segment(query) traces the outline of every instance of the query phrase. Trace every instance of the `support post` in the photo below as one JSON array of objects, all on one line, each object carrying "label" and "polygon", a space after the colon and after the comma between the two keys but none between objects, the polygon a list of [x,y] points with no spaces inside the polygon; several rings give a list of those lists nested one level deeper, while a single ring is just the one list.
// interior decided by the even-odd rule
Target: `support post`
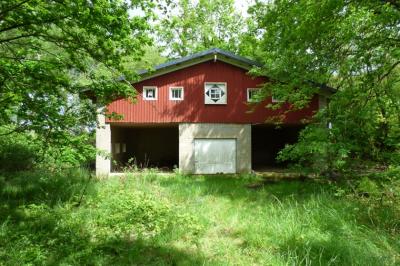
[{"label": "support post", "polygon": [[96,129],[96,147],[97,151],[96,158],[96,176],[103,175],[109,175],[111,171],[111,158],[110,160],[111,152],[111,130],[110,125],[105,123],[105,116],[102,109],[99,109],[97,117],[98,121],[98,125]]}]

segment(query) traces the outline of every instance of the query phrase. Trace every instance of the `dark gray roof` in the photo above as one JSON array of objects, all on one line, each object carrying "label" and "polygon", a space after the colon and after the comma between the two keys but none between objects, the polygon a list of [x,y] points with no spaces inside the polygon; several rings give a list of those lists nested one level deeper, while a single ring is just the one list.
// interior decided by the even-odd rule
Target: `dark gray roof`
[{"label": "dark gray roof", "polygon": [[[136,73],[143,76],[147,76],[147,74],[151,75],[155,72],[162,70],[168,69],[169,67],[173,67],[181,64],[190,63],[190,61],[198,59],[212,55],[221,55],[226,58],[236,61],[242,64],[250,67],[255,66],[261,67],[262,65],[260,63],[242,56],[239,56],[230,52],[218,48],[214,48],[203,51],[184,57],[166,62],[153,67],[151,70],[141,70]],[[331,94],[336,92],[336,90],[324,84],[321,84],[313,81],[309,81],[310,84],[318,88],[322,91]],[[119,80],[123,80],[125,78],[121,76]]]},{"label": "dark gray roof", "polygon": [[[196,59],[210,55],[218,54],[237,61],[250,66],[261,66],[261,64],[255,61],[249,59],[245,57],[239,56],[227,51],[217,48],[214,48],[200,52],[184,57],[167,62],[153,67],[154,72],[155,71],[170,67],[190,61]],[[142,70],[137,72],[140,76],[149,72],[149,70]]]}]

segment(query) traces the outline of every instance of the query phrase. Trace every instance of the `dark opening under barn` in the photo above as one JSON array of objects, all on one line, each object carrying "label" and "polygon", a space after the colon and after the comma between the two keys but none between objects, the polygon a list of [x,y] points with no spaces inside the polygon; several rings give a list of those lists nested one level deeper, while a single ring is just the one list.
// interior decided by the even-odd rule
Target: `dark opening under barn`
[{"label": "dark opening under barn", "polygon": [[113,172],[123,171],[125,167],[152,168],[156,167],[165,170],[171,170],[175,167],[178,167],[179,153],[179,134],[178,125],[165,125],[161,126],[137,126],[133,127],[123,126],[111,126],[112,156],[113,160],[111,170]]},{"label": "dark opening under barn", "polygon": [[276,159],[279,151],[284,148],[286,144],[292,144],[296,142],[298,138],[299,133],[304,127],[304,125],[289,125],[278,127],[271,125],[252,125],[252,169],[256,171],[268,170],[275,168],[281,168],[287,166],[287,163],[278,162]]}]

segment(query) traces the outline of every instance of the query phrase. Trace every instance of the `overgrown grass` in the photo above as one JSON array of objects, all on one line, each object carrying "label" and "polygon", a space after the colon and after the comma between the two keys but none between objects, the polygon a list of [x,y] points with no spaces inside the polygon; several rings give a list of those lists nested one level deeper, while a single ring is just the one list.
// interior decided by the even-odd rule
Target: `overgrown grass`
[{"label": "overgrown grass", "polygon": [[[400,263],[400,246],[398,213],[386,206],[384,211],[374,212],[366,207],[362,201],[346,196],[335,196],[336,192],[330,185],[311,181],[286,181],[251,189],[247,185],[256,182],[255,177],[161,175],[151,172],[99,180],[94,178],[90,179],[85,171],[71,171],[64,173],[45,173],[41,172],[21,173],[0,177],[0,264],[9,265],[33,264],[62,265],[298,265],[395,265]],[[81,201],[81,193],[86,192]],[[380,215],[378,220],[374,215]]]}]

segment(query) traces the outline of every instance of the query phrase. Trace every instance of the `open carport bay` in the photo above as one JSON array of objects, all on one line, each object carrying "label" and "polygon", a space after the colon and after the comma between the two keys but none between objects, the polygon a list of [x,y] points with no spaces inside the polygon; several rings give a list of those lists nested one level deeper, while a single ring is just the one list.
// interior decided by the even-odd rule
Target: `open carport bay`
[{"label": "open carport bay", "polygon": [[286,164],[277,161],[276,158],[280,150],[284,148],[286,144],[292,144],[296,142],[298,138],[299,133],[304,127],[304,125],[294,125],[278,127],[271,125],[252,125],[252,170],[258,171],[267,170],[273,168],[281,168],[286,166]]},{"label": "open carport bay", "polygon": [[130,159],[130,165],[135,164],[140,168],[151,167],[161,168],[163,170],[172,170],[173,168],[178,166],[179,151],[178,134],[178,125],[164,125],[160,126],[137,126],[133,127],[125,126],[111,126],[112,155],[113,160],[112,167],[112,172],[118,172],[128,165]]}]

